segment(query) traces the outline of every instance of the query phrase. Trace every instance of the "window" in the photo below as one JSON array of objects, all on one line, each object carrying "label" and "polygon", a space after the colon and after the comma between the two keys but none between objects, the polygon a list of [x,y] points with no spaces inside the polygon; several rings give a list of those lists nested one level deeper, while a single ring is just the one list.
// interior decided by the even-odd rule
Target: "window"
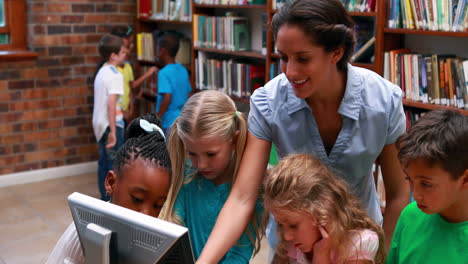
[{"label": "window", "polygon": [[26,0],[0,0],[0,51],[25,50],[27,49],[26,40]]}]

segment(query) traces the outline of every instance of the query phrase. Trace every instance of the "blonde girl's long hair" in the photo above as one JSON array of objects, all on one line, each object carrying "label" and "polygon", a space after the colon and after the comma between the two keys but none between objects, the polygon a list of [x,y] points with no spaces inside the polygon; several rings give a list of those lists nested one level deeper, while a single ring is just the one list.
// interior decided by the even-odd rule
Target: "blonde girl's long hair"
[{"label": "blonde girl's long hair", "polygon": [[[332,249],[334,249],[337,263],[344,263],[349,256],[351,250],[354,246],[358,253],[360,244],[354,245],[352,239],[354,234],[363,229],[369,229],[375,232],[379,238],[379,246],[374,263],[384,263],[385,255],[383,230],[361,209],[358,201],[352,194],[346,183],[337,177],[318,160],[307,154],[292,154],[281,160],[279,164],[269,172],[264,183],[264,191],[263,196],[265,208],[270,211],[293,213],[306,213],[314,217],[319,225],[325,226],[329,234]],[[276,249],[277,263],[288,263],[287,249],[290,245],[283,239],[282,230],[278,228],[280,241]]]},{"label": "blonde girl's long hair", "polygon": [[[227,172],[234,183],[244,150],[247,137],[247,123],[243,114],[237,111],[236,107],[231,98],[222,92],[214,91],[202,91],[190,97],[184,106],[179,116],[173,124],[168,141],[168,147],[172,164],[173,175],[170,189],[167,200],[161,213],[161,218],[181,225],[181,221],[174,211],[174,205],[179,191],[184,182],[184,168],[186,157],[186,151],[183,142],[184,138],[195,139],[205,137],[221,137],[230,141],[235,140],[235,149],[232,160],[228,167]],[[255,213],[251,221],[253,229],[248,227],[247,234],[255,247],[255,253],[259,250],[260,236],[259,218]],[[255,234],[257,239],[252,238]]]}]

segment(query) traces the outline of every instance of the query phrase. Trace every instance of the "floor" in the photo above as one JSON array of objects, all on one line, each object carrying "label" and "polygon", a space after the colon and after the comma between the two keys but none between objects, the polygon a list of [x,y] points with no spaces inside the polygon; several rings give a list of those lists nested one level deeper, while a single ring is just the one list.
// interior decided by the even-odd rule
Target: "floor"
[{"label": "floor", "polygon": [[[60,236],[72,220],[66,198],[75,191],[92,196],[97,197],[98,193],[95,174],[86,174],[78,176],[68,177],[33,183],[0,188],[0,264],[24,264],[45,263],[50,252]],[[262,249],[250,263],[257,264],[266,263],[268,250],[265,242],[262,240]]]}]

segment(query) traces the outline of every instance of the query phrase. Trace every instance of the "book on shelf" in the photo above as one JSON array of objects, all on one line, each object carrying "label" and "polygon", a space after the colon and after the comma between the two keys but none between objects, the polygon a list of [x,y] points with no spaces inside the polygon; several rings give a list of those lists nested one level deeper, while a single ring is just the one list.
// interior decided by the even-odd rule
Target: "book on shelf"
[{"label": "book on shelf", "polygon": [[227,13],[226,16],[218,17],[199,15],[194,15],[195,24],[197,29],[194,35],[194,43],[195,47],[222,49],[230,51],[243,51],[251,49],[250,31],[249,28],[248,19],[244,17],[236,16],[231,13]]},{"label": "book on shelf", "polygon": [[467,24],[468,15],[467,0],[389,0],[389,13],[388,26],[391,28],[401,28],[421,30],[448,31],[466,31],[468,28],[468,22]]},{"label": "book on shelf", "polygon": [[265,78],[265,65],[261,64],[253,64],[241,61],[212,58],[209,58],[205,52],[198,52],[198,56],[196,59],[196,86],[198,90],[217,90],[238,98],[243,98],[248,99],[256,88],[263,86]]},{"label": "book on shelf", "polygon": [[352,55],[351,61],[354,62],[370,63],[373,62],[374,53],[375,47],[375,40],[376,42],[374,26],[375,24],[375,19],[366,17],[355,17],[354,20],[355,24],[354,29],[356,36],[356,44],[353,56]]},{"label": "book on shelf", "polygon": [[158,20],[183,21],[191,21],[191,14],[192,10],[191,6],[192,2],[191,0],[138,0],[137,3],[139,12],[138,15],[139,18]]},{"label": "book on shelf", "polygon": [[374,52],[374,48],[376,39],[375,36],[373,36],[353,54],[351,58],[351,62],[352,62],[362,61],[363,57],[365,61],[369,60],[373,56]]},{"label": "book on shelf", "polygon": [[138,17],[141,18],[149,18],[151,15],[151,0],[139,0],[138,3]]},{"label": "book on shelf", "polygon": [[[137,45],[136,44],[137,50],[137,59],[141,61],[156,62],[157,46],[157,39],[167,32],[167,31],[154,30],[153,32],[144,32],[138,33],[136,37]],[[177,62],[183,65],[191,65],[191,43],[190,39],[185,38],[181,33],[174,31],[169,31],[179,36],[179,49],[176,55],[176,62]]]},{"label": "book on shelf", "polygon": [[375,11],[376,0],[340,0],[347,11],[352,12],[371,12]]},{"label": "book on shelf", "polygon": [[467,101],[468,87],[466,83],[465,75],[468,70],[468,61],[465,67],[464,62],[468,60],[460,58],[450,54],[422,54],[412,53],[404,49],[387,52],[384,56],[384,68],[389,69],[384,72],[384,77],[388,79],[400,87],[404,93],[404,98],[421,102],[468,109]]}]

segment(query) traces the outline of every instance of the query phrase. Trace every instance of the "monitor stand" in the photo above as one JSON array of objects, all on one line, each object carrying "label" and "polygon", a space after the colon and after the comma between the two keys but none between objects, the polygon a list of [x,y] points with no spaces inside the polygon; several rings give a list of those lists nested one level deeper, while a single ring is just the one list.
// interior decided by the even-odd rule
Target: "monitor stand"
[{"label": "monitor stand", "polygon": [[110,264],[110,243],[112,231],[102,227],[93,223],[89,223],[86,228],[86,231],[83,238],[86,242],[83,241],[82,245],[83,245],[87,264]]}]

